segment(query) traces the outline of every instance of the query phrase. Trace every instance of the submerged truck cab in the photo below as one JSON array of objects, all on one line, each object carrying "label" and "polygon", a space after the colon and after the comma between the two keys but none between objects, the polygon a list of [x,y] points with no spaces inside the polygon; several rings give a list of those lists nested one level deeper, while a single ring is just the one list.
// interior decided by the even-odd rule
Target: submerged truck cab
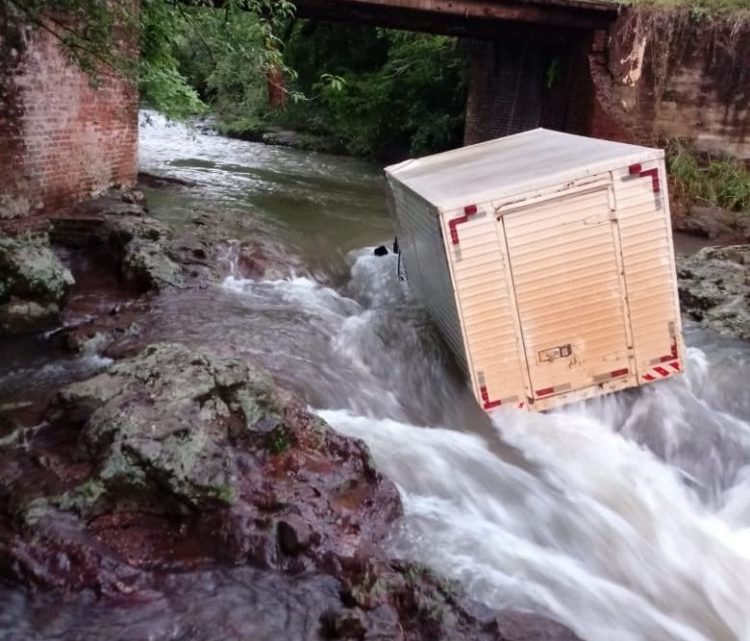
[{"label": "submerged truck cab", "polygon": [[506,405],[538,411],[667,378],[682,371],[684,359],[663,151],[539,129],[386,167],[389,195],[411,290],[426,307],[464,371],[481,406],[487,411]]}]

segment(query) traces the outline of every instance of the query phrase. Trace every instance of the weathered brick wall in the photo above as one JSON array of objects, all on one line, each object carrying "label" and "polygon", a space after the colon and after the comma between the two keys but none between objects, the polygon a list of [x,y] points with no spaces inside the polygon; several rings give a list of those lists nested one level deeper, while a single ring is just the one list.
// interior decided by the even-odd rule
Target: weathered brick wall
[{"label": "weathered brick wall", "polygon": [[89,77],[71,63],[53,36],[43,31],[26,29],[19,33],[0,37],[0,217],[14,217],[54,210],[118,184],[133,184],[137,170],[138,98],[136,88],[122,77],[102,73],[98,88],[92,87]]}]

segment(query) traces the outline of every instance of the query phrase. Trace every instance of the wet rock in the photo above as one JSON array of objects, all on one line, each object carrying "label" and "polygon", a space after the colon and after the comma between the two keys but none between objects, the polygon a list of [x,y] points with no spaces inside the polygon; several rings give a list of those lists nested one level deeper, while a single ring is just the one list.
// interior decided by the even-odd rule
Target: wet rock
[{"label": "wet rock", "polygon": [[287,554],[295,554],[308,547],[312,541],[313,535],[312,527],[300,517],[295,515],[291,515],[278,522],[278,530],[279,543],[283,552]]},{"label": "wet rock", "polygon": [[[156,344],[132,359],[121,361],[95,377],[63,388],[49,408],[47,434],[66,439],[68,449],[55,446],[52,467],[45,471],[45,483],[33,482],[42,471],[30,460],[26,472],[7,479],[7,496],[14,495],[10,521],[21,526],[12,535],[33,548],[36,539],[35,522],[57,522],[50,515],[61,513],[78,522],[82,532],[114,559],[127,559],[132,568],[189,567],[208,559],[251,564],[279,571],[302,572],[318,567],[327,554],[348,557],[380,540],[401,510],[397,489],[372,468],[365,444],[336,434],[288,394],[277,389],[268,374],[242,362],[195,351],[176,344]],[[23,578],[25,561],[3,547],[0,536],[0,566]],[[74,560],[69,564],[71,581],[80,588],[79,576],[87,576],[91,588],[106,580],[74,566]],[[276,425],[270,433],[260,433],[253,428],[267,417]],[[59,571],[49,583],[60,585]],[[35,571],[36,582],[44,582],[43,575]],[[65,532],[58,532],[56,540],[65,541]],[[21,481],[28,491],[19,492]]]},{"label": "wet rock", "polygon": [[388,561],[372,557],[345,560],[338,572],[344,584],[343,604],[349,608],[325,612],[321,619],[324,632],[331,638],[384,639],[465,639],[475,641],[577,641],[578,637],[565,627],[542,616],[511,611],[496,612],[467,598],[458,583],[442,578],[423,565],[399,561]]},{"label": "wet rock", "polygon": [[12,334],[18,334],[42,331],[59,323],[60,307],[54,303],[43,305],[33,301],[19,300],[12,297],[8,302],[0,305],[0,332],[6,332]]},{"label": "wet rock", "polygon": [[691,205],[683,215],[675,217],[674,229],[705,237],[713,240],[721,238],[738,240],[745,242],[750,240],[750,217],[744,212],[736,212],[713,206]]},{"label": "wet rock", "polygon": [[526,612],[503,612],[496,618],[496,625],[502,636],[503,641],[580,641],[579,637],[564,626],[534,614]]},{"label": "wet rock", "polygon": [[203,287],[208,283],[219,281],[235,270],[237,275],[254,278],[266,275],[268,258],[263,248],[254,241],[235,242],[229,251],[223,233],[223,219],[202,214],[193,219],[193,224],[174,233],[164,224],[149,216],[139,193],[116,190],[98,198],[79,204],[71,214],[53,219],[52,238],[56,244],[92,254],[102,261],[109,260],[119,272],[125,283],[138,289],[142,292],[163,290],[169,288]]},{"label": "wet rock", "polygon": [[307,132],[270,128],[265,131],[249,131],[237,134],[229,133],[230,136],[262,142],[266,144],[318,152],[339,153],[344,151],[342,144],[336,139]]},{"label": "wet rock", "polygon": [[174,344],[156,344],[94,377],[63,388],[48,409],[47,424],[35,429],[32,440],[22,434],[0,441],[0,573],[31,585],[68,591],[91,589],[111,599],[141,599],[166,575],[227,565],[248,565],[257,568],[257,580],[282,585],[281,580],[262,578],[280,574],[326,586],[332,598],[313,607],[308,600],[298,603],[284,591],[275,593],[268,607],[281,614],[292,606],[312,617],[311,634],[305,637],[372,641],[452,639],[458,641],[568,641],[577,638],[562,627],[540,617],[495,612],[466,598],[456,583],[442,579],[423,566],[388,559],[382,541],[402,511],[397,489],[374,469],[365,444],[337,434],[288,393],[277,388],[268,374],[247,363]]},{"label": "wet rock", "polygon": [[144,186],[154,188],[161,188],[175,186],[193,187],[197,184],[195,182],[167,175],[159,175],[143,171],[139,171],[138,176],[138,184]]},{"label": "wet rock", "polygon": [[103,231],[107,236],[107,240],[111,248],[126,248],[127,244],[133,241],[167,241],[170,237],[169,229],[163,224],[156,220],[145,215],[141,208],[141,214],[122,217],[105,218],[105,227]]},{"label": "wet rock", "polygon": [[180,266],[171,259],[162,245],[149,238],[140,238],[129,241],[125,246],[121,266],[122,273],[127,283],[145,289],[160,290],[170,286],[175,287],[182,286],[184,279],[183,272]]},{"label": "wet rock", "polygon": [[85,249],[105,260],[114,261],[126,283],[142,290],[159,290],[168,287],[179,287],[183,285],[185,275],[182,266],[173,260],[172,235],[168,228],[158,221],[146,215],[146,209],[141,192],[122,190],[111,190],[103,196],[80,203],[70,215],[54,219],[51,234],[53,241],[62,246],[78,249]]},{"label": "wet rock", "polygon": [[243,244],[239,247],[237,259],[237,267],[240,276],[244,278],[256,279],[264,276],[266,271],[266,267],[269,261],[263,250],[263,248],[256,244]]},{"label": "wet rock", "polygon": [[322,614],[320,619],[323,633],[325,638],[332,639],[364,639],[367,629],[367,616],[362,610],[354,609],[330,608]]},{"label": "wet rock", "polygon": [[300,144],[300,134],[297,132],[289,130],[281,130],[279,131],[273,131],[263,134],[262,138],[264,143],[275,145],[293,147]]},{"label": "wet rock", "polygon": [[97,479],[106,486],[137,490],[141,487],[164,490],[171,496],[193,507],[211,506],[217,503],[231,503],[239,492],[235,460],[229,451],[228,432],[233,416],[230,407],[238,396],[258,397],[268,393],[272,385],[267,377],[235,363],[214,362],[181,346],[157,345],[149,348],[138,358],[116,364],[108,371],[92,379],[72,385],[61,391],[50,413],[54,422],[71,415],[85,421],[79,439],[97,465]]},{"label": "wet rock", "polygon": [[40,330],[53,326],[59,322],[60,311],[74,282],[72,274],[60,261],[50,247],[46,236],[22,238],[12,238],[0,235],[0,332],[20,333]]},{"label": "wet rock", "polygon": [[32,522],[26,527],[32,527],[35,533],[34,539],[30,540],[14,531],[7,531],[0,523],[0,557],[15,558],[14,572],[27,584],[47,588],[53,587],[63,590],[79,590],[94,585],[99,593],[111,597],[127,596],[143,588],[143,574],[110,554],[107,549],[91,539],[80,520],[69,514],[51,507],[45,510],[39,509]]},{"label": "wet rock", "polygon": [[680,259],[677,272],[681,307],[688,316],[709,328],[722,334],[750,340],[750,245],[736,245],[725,247],[709,247],[701,250],[691,257]]}]

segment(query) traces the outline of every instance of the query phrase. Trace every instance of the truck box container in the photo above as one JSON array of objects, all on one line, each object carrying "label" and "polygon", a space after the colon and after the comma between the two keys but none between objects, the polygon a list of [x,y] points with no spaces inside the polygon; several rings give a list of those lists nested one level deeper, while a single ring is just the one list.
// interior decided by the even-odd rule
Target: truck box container
[{"label": "truck box container", "polygon": [[386,167],[390,206],[396,218],[399,242],[410,289],[428,310],[469,379],[476,398],[486,411],[507,405],[539,411],[673,376],[683,370],[683,346],[663,151],[540,129]]}]

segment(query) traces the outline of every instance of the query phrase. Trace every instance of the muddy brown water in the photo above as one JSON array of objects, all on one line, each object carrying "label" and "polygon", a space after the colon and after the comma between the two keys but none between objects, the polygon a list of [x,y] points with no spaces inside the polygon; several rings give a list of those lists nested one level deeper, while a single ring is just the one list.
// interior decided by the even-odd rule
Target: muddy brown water
[{"label": "muddy brown water", "polygon": [[[147,190],[152,214],[178,227],[197,215],[222,217],[227,239],[251,236],[264,245],[276,265],[261,281],[239,278],[232,243],[227,243],[227,279],[218,287],[158,296],[149,322],[154,336],[260,361],[339,430],[367,441],[380,468],[398,484],[407,513],[388,541],[393,554],[427,563],[461,582],[472,595],[495,608],[511,606],[549,614],[591,641],[750,641],[750,352],[748,346],[687,326],[688,366],[685,376],[544,415],[507,411],[488,419],[476,407],[433,328],[398,277],[395,256],[373,257],[371,246],[393,240],[379,169],[360,161],[253,144],[171,126],[154,114],[141,132],[142,169],[193,181],[195,186]],[[13,585],[0,586],[0,639],[315,639],[317,615],[335,595],[335,586],[318,577],[276,578],[242,569],[164,577],[159,594],[149,603],[106,605],[87,595],[31,595]],[[0,375],[0,402],[17,402],[106,366],[100,357],[53,352],[44,336],[4,343]]]}]

